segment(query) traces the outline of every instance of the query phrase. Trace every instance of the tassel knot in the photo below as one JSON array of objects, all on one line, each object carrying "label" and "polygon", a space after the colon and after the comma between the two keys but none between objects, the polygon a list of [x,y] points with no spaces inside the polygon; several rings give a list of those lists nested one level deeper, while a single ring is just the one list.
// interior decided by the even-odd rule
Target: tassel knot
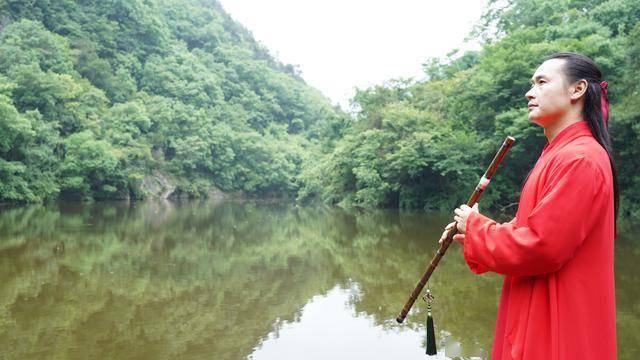
[{"label": "tassel knot", "polygon": [[424,298],[427,303],[427,310],[428,314],[427,319],[427,342],[426,355],[435,355],[437,354],[434,325],[433,318],[431,312],[431,302],[435,299],[428,288]]}]

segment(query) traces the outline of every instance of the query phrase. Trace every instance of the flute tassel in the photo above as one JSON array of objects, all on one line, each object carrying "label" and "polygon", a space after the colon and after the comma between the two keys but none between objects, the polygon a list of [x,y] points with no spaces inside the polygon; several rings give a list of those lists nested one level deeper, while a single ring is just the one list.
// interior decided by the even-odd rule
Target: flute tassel
[{"label": "flute tassel", "polygon": [[425,299],[427,302],[427,308],[428,312],[427,321],[427,342],[426,355],[436,355],[437,353],[435,336],[434,323],[433,318],[431,312],[431,302],[433,298],[431,294],[429,289],[427,289],[427,294],[425,295]]}]

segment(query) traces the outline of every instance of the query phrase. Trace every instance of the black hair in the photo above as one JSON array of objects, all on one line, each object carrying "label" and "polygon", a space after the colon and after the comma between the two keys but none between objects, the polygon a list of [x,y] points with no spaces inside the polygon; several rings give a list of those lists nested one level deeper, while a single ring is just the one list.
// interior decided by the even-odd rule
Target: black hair
[{"label": "black hair", "polygon": [[597,141],[606,151],[610,161],[613,177],[615,225],[614,232],[617,227],[617,221],[619,209],[619,187],[617,179],[617,173],[613,153],[612,141],[607,126],[604,121],[601,106],[602,89],[600,84],[603,80],[602,72],[595,62],[590,58],[581,54],[569,52],[558,52],[549,56],[544,60],[559,59],[564,60],[563,68],[566,78],[569,82],[573,82],[583,79],[587,81],[587,88],[584,99],[583,117],[587,122],[592,134]]}]

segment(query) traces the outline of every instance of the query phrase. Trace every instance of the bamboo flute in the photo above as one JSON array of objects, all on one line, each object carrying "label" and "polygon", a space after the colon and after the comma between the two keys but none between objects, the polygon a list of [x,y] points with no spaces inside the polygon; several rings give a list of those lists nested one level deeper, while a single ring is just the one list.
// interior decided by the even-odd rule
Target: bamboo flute
[{"label": "bamboo flute", "polygon": [[[403,322],[417,298],[422,291],[428,280],[447,250],[453,240],[453,236],[458,233],[457,227],[457,223],[449,229],[445,239],[440,246],[435,255],[429,264],[425,272],[417,284],[396,320],[399,324]],[[498,167],[515,141],[514,137],[507,136],[499,150],[494,157],[489,167],[484,174],[467,202],[468,207],[473,207],[480,197],[490,182]]]}]

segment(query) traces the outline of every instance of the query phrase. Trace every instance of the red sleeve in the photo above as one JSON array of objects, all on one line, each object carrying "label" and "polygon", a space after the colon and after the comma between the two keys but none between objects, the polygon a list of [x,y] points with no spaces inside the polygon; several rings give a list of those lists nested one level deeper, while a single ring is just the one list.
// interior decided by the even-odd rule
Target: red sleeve
[{"label": "red sleeve", "polygon": [[542,191],[542,196],[529,215],[518,227],[514,221],[508,223],[500,224],[477,212],[473,212],[467,219],[463,253],[465,260],[472,271],[478,275],[488,271],[513,276],[529,276],[558,271],[570,259],[586,237],[597,218],[593,213],[593,209],[599,206],[599,201],[607,191],[603,189],[603,181],[602,176],[596,166],[587,158],[581,156],[563,162],[553,168]]}]

